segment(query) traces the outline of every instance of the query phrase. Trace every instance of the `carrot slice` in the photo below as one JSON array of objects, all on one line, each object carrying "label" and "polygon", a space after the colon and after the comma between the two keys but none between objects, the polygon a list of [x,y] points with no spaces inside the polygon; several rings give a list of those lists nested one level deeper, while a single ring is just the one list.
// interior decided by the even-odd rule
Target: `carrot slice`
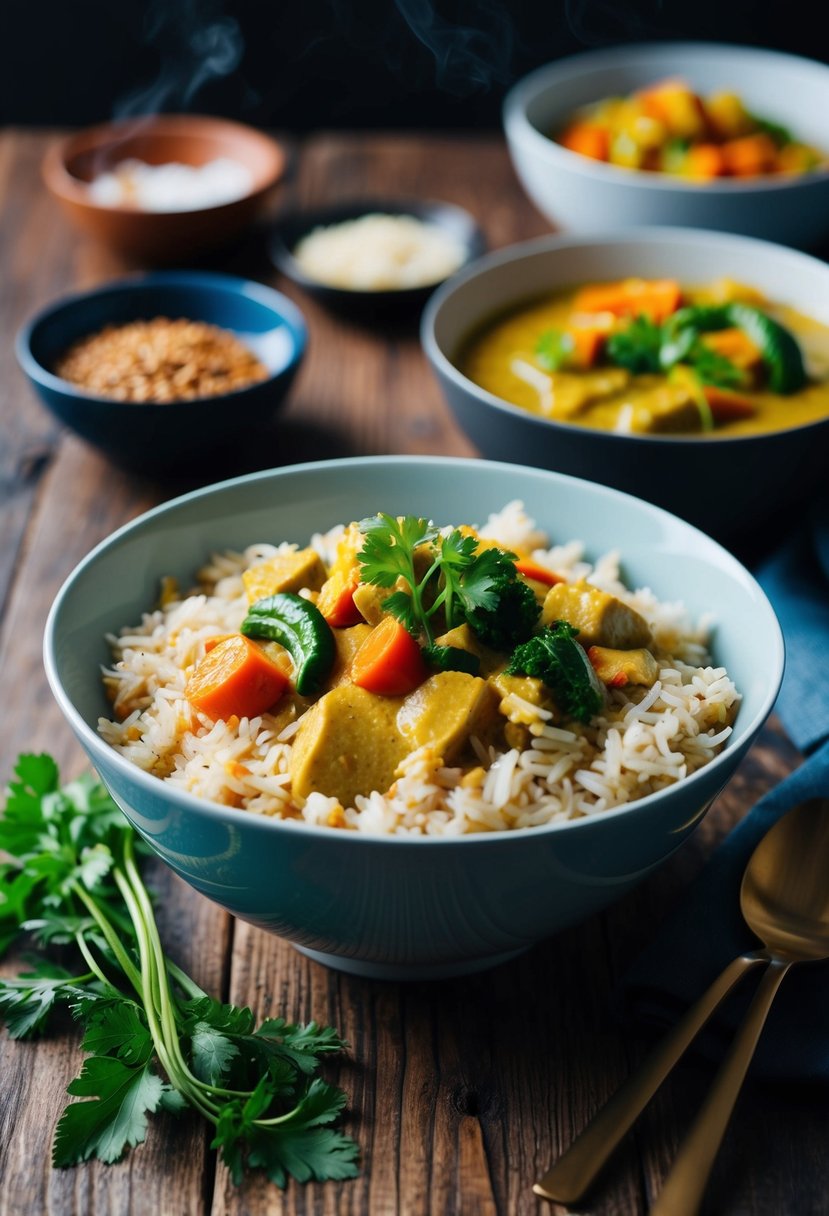
[{"label": "carrot slice", "polygon": [[610,141],[608,129],[596,123],[585,121],[578,121],[569,125],[560,136],[560,143],[570,150],[593,159],[604,161],[608,161]]},{"label": "carrot slice", "polygon": [[704,385],[702,391],[710,408],[713,419],[717,423],[724,423],[754,416],[756,412],[756,404],[737,393],[711,385]]},{"label": "carrot slice", "polygon": [[276,703],[289,685],[289,678],[262,651],[259,647],[241,634],[235,634],[220,640],[195,667],[186,684],[185,696],[196,709],[213,719],[228,719],[234,714],[240,717],[256,717]]},{"label": "carrot slice", "polygon": [[573,364],[580,368],[588,368],[593,366],[597,363],[608,335],[607,330],[599,327],[571,325],[566,328],[566,332],[572,340],[573,346],[570,358]]},{"label": "carrot slice", "polygon": [[353,599],[354,592],[359,584],[359,568],[355,567],[346,573],[336,571],[330,575],[320,592],[317,607],[329,625],[334,628],[348,627],[360,623],[363,618]]},{"label": "carrot slice", "polygon": [[771,137],[763,133],[753,135],[727,141],[721,147],[726,171],[734,176],[749,177],[772,173],[776,167],[777,157],[777,148]]},{"label": "carrot slice", "polygon": [[521,559],[515,562],[516,570],[526,578],[552,586],[565,581],[561,576],[531,559]]},{"label": "carrot slice", "polygon": [[633,278],[614,283],[593,285],[580,289],[573,302],[573,311],[591,313],[609,312],[618,316],[632,316],[645,315],[655,322],[661,322],[678,309],[681,303],[682,295],[679,283],[673,280],[646,280]]},{"label": "carrot slice", "polygon": [[428,674],[425,662],[418,643],[399,621],[390,616],[385,616],[366,639],[353,658],[351,669],[351,675],[353,683],[373,693],[390,696],[405,695],[420,685]]}]

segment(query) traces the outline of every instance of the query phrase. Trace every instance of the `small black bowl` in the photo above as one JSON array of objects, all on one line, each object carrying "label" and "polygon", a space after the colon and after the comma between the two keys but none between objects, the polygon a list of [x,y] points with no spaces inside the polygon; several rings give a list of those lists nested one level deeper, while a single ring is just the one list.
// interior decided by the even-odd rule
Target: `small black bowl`
[{"label": "small black bowl", "polygon": [[440,201],[358,199],[346,203],[286,215],[278,220],[270,240],[270,256],[279,270],[327,307],[354,320],[378,324],[395,323],[417,316],[428,298],[445,278],[425,285],[400,289],[358,290],[329,285],[307,275],[292,253],[301,239],[315,229],[373,214],[409,216],[439,228],[459,241],[466,253],[458,271],[485,251],[485,241],[482,231],[469,213],[458,206]]}]

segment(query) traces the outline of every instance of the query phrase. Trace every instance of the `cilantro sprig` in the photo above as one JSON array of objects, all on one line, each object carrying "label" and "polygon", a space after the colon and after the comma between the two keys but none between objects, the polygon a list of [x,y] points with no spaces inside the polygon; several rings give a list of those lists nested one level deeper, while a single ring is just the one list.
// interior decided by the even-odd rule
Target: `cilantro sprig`
[{"label": "cilantro sprig", "polygon": [[[56,1007],[66,1006],[84,1029],[82,1047],[88,1054],[80,1074],[67,1088],[73,1098],[56,1125],[52,1163],[64,1167],[93,1158],[112,1163],[147,1136],[148,1117],[159,1110],[197,1109],[215,1128],[213,1142],[238,1184],[246,1167],[261,1168],[278,1187],[285,1187],[289,1174],[300,1181],[350,1178],[357,1174],[358,1145],[335,1127],[347,1096],[315,1075],[323,1058],[346,1047],[333,1028],[269,1018],[257,1027],[252,1012],[211,998],[164,954],[150,898],[136,863],[143,845],[101,784],[88,775],[61,788],[56,764],[48,755],[19,757],[0,826],[0,848],[9,858],[0,864],[0,952],[25,931],[42,951],[28,958],[27,969],[14,978],[0,980],[0,1016],[14,1039],[42,1032]],[[57,965],[43,950],[60,945],[66,966]]]},{"label": "cilantro sprig", "polygon": [[466,622],[481,641],[493,648],[507,650],[529,637],[538,620],[539,611],[533,590],[517,575],[515,554],[498,548],[480,548],[478,538],[455,529],[445,533],[428,520],[413,516],[397,518],[381,513],[358,524],[365,538],[358,557],[363,581],[392,591],[383,602],[383,609],[396,617],[415,638],[425,638],[424,655],[436,665],[446,668],[453,656],[436,652],[455,649],[435,646],[434,619],[440,619],[448,631]]}]

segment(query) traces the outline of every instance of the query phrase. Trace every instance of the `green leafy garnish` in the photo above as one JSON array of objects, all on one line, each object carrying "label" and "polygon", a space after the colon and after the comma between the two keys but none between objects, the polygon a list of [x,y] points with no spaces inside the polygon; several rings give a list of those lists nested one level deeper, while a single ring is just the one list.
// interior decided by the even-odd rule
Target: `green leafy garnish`
[{"label": "green leafy garnish", "polygon": [[662,328],[645,316],[641,315],[634,318],[626,328],[611,335],[606,344],[606,354],[611,363],[626,368],[634,373],[652,373],[662,371],[660,352],[664,336]]},{"label": "green leafy garnish", "polygon": [[786,394],[799,390],[806,383],[806,374],[800,346],[790,332],[759,309],[739,301],[722,305],[690,306],[680,309],[659,326],[645,316],[636,316],[625,329],[611,335],[606,344],[606,354],[609,361],[634,373],[654,373],[667,371],[681,363],[693,369],[700,382],[726,388],[738,388],[745,384],[746,374],[728,358],[710,348],[701,338],[702,334],[733,327],[741,329],[759,350],[768,375],[769,386],[775,393]]},{"label": "green leafy garnish", "polygon": [[574,640],[579,632],[567,622],[555,621],[516,649],[506,670],[508,674],[525,674],[541,680],[551,689],[558,704],[564,713],[582,723],[588,723],[600,710],[604,702],[603,688],[583,648]]},{"label": "green leafy garnish", "polygon": [[430,522],[410,515],[399,520],[384,513],[361,521],[359,526],[365,537],[359,557],[362,581],[390,589],[402,579],[407,589],[397,589],[383,601],[383,609],[396,617],[415,638],[425,637],[426,657],[439,666],[442,660],[435,655],[434,617],[441,611],[447,631],[466,622],[485,644],[506,650],[529,636],[537,621],[539,610],[533,591],[517,576],[514,554],[495,548],[479,548],[477,538],[454,530],[445,535]]},{"label": "green leafy garnish", "polygon": [[428,664],[440,671],[446,671],[455,670],[465,672],[474,676],[478,676],[480,669],[480,660],[476,654],[462,648],[435,644],[421,648]]},{"label": "green leafy garnish", "polygon": [[536,360],[542,368],[548,371],[557,371],[565,364],[574,351],[574,342],[572,336],[564,331],[556,330],[548,330],[539,337],[535,349]]},{"label": "green leafy garnish", "polygon": [[252,1012],[212,999],[164,955],[150,898],[135,861],[142,844],[103,786],[89,775],[60,788],[57,768],[50,756],[20,756],[0,826],[0,849],[9,857],[0,866],[0,943],[4,949],[24,930],[41,946],[62,945],[64,964],[75,958],[71,971],[39,953],[18,977],[0,980],[0,1014],[13,1038],[42,1032],[56,1006],[67,1006],[84,1029],[83,1048],[88,1054],[80,1074],[67,1088],[73,1098],[56,1125],[52,1163],[65,1167],[92,1158],[112,1163],[146,1138],[149,1116],[159,1110],[196,1109],[216,1129],[213,1142],[238,1183],[246,1166],[260,1168],[281,1188],[290,1175],[301,1181],[353,1177],[357,1172],[358,1145],[331,1125],[341,1114],[346,1096],[314,1075],[323,1057],[346,1046],[333,1029],[269,1019],[256,1028]]}]

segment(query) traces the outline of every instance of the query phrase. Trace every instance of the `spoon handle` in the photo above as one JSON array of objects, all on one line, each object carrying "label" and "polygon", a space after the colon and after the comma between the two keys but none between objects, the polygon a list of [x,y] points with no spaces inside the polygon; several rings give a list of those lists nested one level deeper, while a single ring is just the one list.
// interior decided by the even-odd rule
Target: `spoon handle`
[{"label": "spoon handle", "polygon": [[771,1005],[781,982],[792,963],[773,958],[761,981],[738,1034],[716,1077],[714,1084],[681,1149],[665,1185],[652,1209],[652,1216],[694,1216],[698,1211],[711,1170],[736,1100]]},{"label": "spoon handle", "polygon": [[696,1035],[737,981],[751,969],[769,961],[764,950],[741,955],[731,963],[650,1054],[639,1069],[624,1082],[562,1156],[533,1188],[537,1196],[565,1203],[575,1202],[586,1192],[612,1153]]}]

